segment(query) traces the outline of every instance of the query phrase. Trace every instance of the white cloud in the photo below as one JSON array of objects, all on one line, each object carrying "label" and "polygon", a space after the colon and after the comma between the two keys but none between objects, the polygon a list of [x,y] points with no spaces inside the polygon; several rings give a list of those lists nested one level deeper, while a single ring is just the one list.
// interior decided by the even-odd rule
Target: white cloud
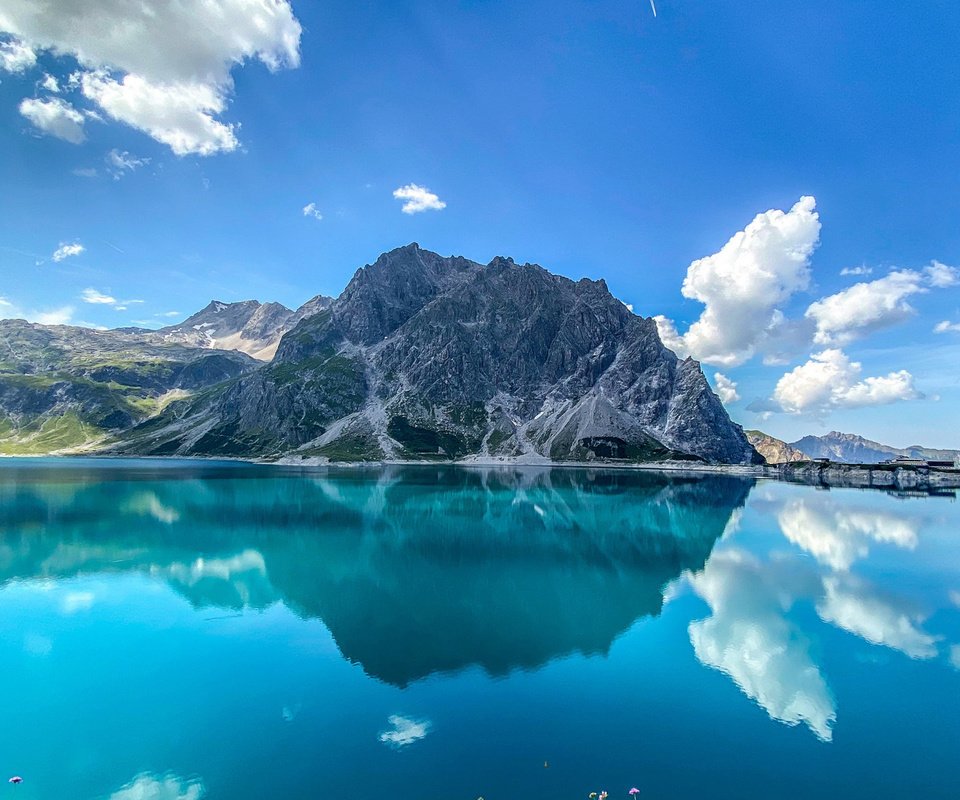
[{"label": "white cloud", "polygon": [[936,638],[918,628],[916,623],[923,622],[918,614],[911,614],[892,598],[882,597],[860,580],[851,576],[828,576],[823,579],[825,595],[817,605],[817,611],[821,618],[872,643],[889,647],[902,652],[913,658],[928,659],[937,655]]},{"label": "white cloud", "polygon": [[393,191],[393,198],[406,201],[402,207],[402,213],[413,214],[431,210],[441,210],[446,207],[446,203],[440,200],[438,196],[425,187],[410,183]]},{"label": "white cloud", "polygon": [[35,312],[24,315],[24,318],[29,321],[44,325],[65,325],[70,324],[75,309],[71,306],[66,306],[48,311]]},{"label": "white cloud", "polygon": [[714,374],[715,389],[717,394],[723,403],[726,404],[737,401],[740,397],[737,391],[737,383],[720,372]]},{"label": "white cloud", "polygon": [[61,243],[52,255],[53,260],[56,262],[60,262],[69,257],[80,255],[86,250],[83,245],[79,243],[73,243],[69,244]]},{"label": "white cloud", "polygon": [[815,323],[814,343],[824,345],[842,345],[860,336],[899,322],[913,314],[914,310],[906,300],[910,296],[927,292],[930,287],[943,288],[957,283],[957,270],[936,261],[921,271],[908,269],[895,271],[875,281],[858,283],[846,289],[812,303],[804,315]]},{"label": "white cloud", "polygon": [[85,288],[80,295],[84,303],[93,304],[116,305],[118,301],[113,297],[102,293],[93,288]]},{"label": "white cloud", "polygon": [[960,670],[960,645],[951,645],[949,652],[949,656],[950,662],[956,670]]},{"label": "white cloud", "polygon": [[862,367],[859,362],[853,362],[840,349],[828,349],[811,355],[808,361],[783,375],[775,387],[773,399],[776,408],[787,413],[823,415],[834,409],[882,405],[904,400],[916,399],[922,396],[914,387],[912,375],[904,369],[884,376],[861,378]]},{"label": "white cloud", "polygon": [[378,739],[382,742],[398,748],[408,746],[426,737],[431,726],[430,722],[415,720],[398,715],[391,715],[387,720],[392,727],[380,733]]},{"label": "white cloud", "polygon": [[225,96],[215,88],[203,83],[180,84],[171,86],[153,84],[136,75],[127,75],[119,81],[102,72],[84,74],[83,94],[98,103],[109,116],[144,132],[156,140],[169,146],[176,155],[198,154],[206,156],[222,151],[233,151],[238,145],[234,125],[223,123],[214,118],[224,110],[226,103]]},{"label": "white cloud", "polygon": [[45,73],[39,84],[40,88],[52,93],[60,93],[60,87],[56,77],[48,73]]},{"label": "white cloud", "polygon": [[68,83],[81,86],[85,97],[98,104],[111,118],[125,123],[170,146],[175,153],[208,155],[237,148],[236,125],[218,120],[234,87],[230,70],[248,60],[259,59],[271,70],[298,66],[301,29],[288,0],[181,0],[175,3],[164,0],[75,0],[69,3],[38,3],[33,0],[6,0],[0,14],[0,30],[11,34],[32,50],[48,50],[58,56],[71,56],[81,64],[81,72]]},{"label": "white cloud", "polygon": [[302,212],[304,216],[310,216],[318,220],[322,220],[323,216],[316,206],[315,202],[311,202],[302,208]]},{"label": "white cloud", "polygon": [[682,356],[688,354],[702,361],[727,366],[740,364],[752,357],[767,339],[775,336],[785,320],[778,307],[796,292],[809,286],[809,259],[819,240],[820,224],[813,197],[802,197],[789,211],[771,210],[757,215],[745,229],[737,233],[716,253],[690,263],[681,289],[683,296],[703,303],[705,307],[698,320],[692,324],[685,334],[679,334],[673,321],[661,316],[655,317],[663,344]]},{"label": "white cloud", "polygon": [[172,774],[164,775],[156,775],[145,773],[135,777],[132,781],[110,795],[109,800],[200,800],[205,793],[202,783],[198,781],[188,781]]},{"label": "white cloud", "polygon": [[873,269],[865,265],[861,266],[849,268],[840,269],[840,276],[866,276],[872,274]]},{"label": "white cloud", "polygon": [[13,73],[19,73],[33,67],[36,63],[36,55],[32,48],[18,40],[0,42],[0,69]]},{"label": "white cloud", "polygon": [[84,124],[84,116],[71,105],[59,98],[44,99],[28,98],[20,103],[19,110],[21,114],[40,130],[57,138],[76,144],[82,143],[85,139]]},{"label": "white cloud", "polygon": [[934,332],[939,334],[951,332],[960,332],[960,322],[952,323],[949,321],[943,321],[934,326]]},{"label": "white cloud", "polygon": [[115,180],[119,180],[123,176],[125,172],[133,172],[138,168],[149,164],[151,159],[144,157],[137,157],[126,151],[120,151],[114,148],[107,153],[104,160],[107,165],[108,170]]},{"label": "white cloud", "polygon": [[924,269],[924,274],[930,285],[936,288],[944,288],[956,285],[960,282],[960,272],[957,268],[946,265],[938,261],[934,260],[930,265]]},{"label": "white cloud", "polygon": [[775,575],[751,555],[735,550],[713,553],[702,573],[690,577],[692,587],[710,606],[712,614],[708,619],[692,622],[687,629],[698,661],[728,675],[746,695],[760,705],[771,718],[792,726],[803,723],[821,740],[830,741],[836,715],[833,698],[818,665],[811,658],[808,642],[796,626],[784,618],[785,605],[790,602]]},{"label": "white cloud", "polygon": [[66,306],[52,310],[38,311],[25,310],[20,308],[6,297],[0,297],[0,319],[21,319],[31,322],[46,325],[61,325],[70,324],[75,310],[72,306]]}]

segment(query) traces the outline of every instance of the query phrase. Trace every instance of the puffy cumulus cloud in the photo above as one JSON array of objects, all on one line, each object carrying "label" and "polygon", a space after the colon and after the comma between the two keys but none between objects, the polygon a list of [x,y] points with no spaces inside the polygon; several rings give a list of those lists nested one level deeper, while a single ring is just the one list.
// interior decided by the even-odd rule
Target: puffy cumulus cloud
[{"label": "puffy cumulus cloud", "polygon": [[817,497],[810,499],[795,499],[784,504],[777,513],[777,521],[781,531],[788,540],[810,554],[820,563],[836,571],[848,571],[854,562],[867,556],[871,542],[891,544],[906,550],[914,550],[918,543],[918,524],[915,519],[885,511],[851,507],[834,499]]},{"label": "puffy cumulus cloud", "polygon": [[53,262],[61,262],[67,258],[79,255],[85,251],[84,246],[78,242],[73,243],[61,243],[52,255]]},{"label": "puffy cumulus cloud", "polygon": [[0,42],[0,69],[13,73],[19,73],[31,68],[37,63],[36,54],[31,47],[18,40]]},{"label": "puffy cumulus cloud", "polygon": [[928,659],[937,656],[937,638],[917,627],[924,620],[919,614],[905,610],[902,602],[890,597],[883,597],[861,580],[848,576],[829,576],[823,579],[824,595],[817,605],[817,611],[821,618],[874,644],[890,647],[916,659]]},{"label": "puffy cumulus cloud", "polygon": [[835,409],[882,405],[904,400],[916,399],[922,396],[915,388],[912,375],[904,369],[885,375],[861,378],[862,364],[852,361],[840,349],[828,349],[811,355],[808,361],[783,375],[776,384],[770,409],[799,414],[807,413],[822,416]]},{"label": "puffy cumulus cloud", "polygon": [[934,332],[940,334],[954,332],[960,332],[960,322],[952,323],[949,321],[943,321],[934,326]]},{"label": "puffy cumulus cloud", "polygon": [[133,155],[126,151],[121,151],[117,149],[111,149],[106,155],[104,160],[108,170],[115,180],[119,180],[126,172],[132,172],[141,167],[149,164],[151,159],[138,157]]},{"label": "puffy cumulus cloud", "polygon": [[737,391],[738,384],[727,376],[717,371],[714,375],[715,391],[723,403],[726,404],[739,400],[740,396]]},{"label": "puffy cumulus cloud", "polygon": [[379,741],[397,748],[405,747],[425,738],[431,727],[430,721],[412,719],[398,715],[392,715],[387,719],[391,727],[378,735]]},{"label": "puffy cumulus cloud", "polygon": [[15,37],[14,42],[33,51],[48,50],[59,56],[71,56],[81,64],[81,71],[68,83],[81,86],[84,96],[99,105],[108,116],[142,131],[170,147],[178,155],[194,154],[207,155],[237,148],[236,125],[219,120],[233,87],[231,68],[249,59],[260,59],[270,70],[298,66],[301,29],[288,0],[184,0],[174,3],[163,0],[75,0],[69,3],[38,3],[33,0],[6,0],[0,10],[0,30]]},{"label": "puffy cumulus cloud", "polygon": [[958,270],[935,261],[923,270],[899,270],[877,280],[859,283],[811,304],[804,315],[815,324],[814,342],[823,345],[842,345],[858,337],[901,321],[916,312],[906,298],[926,292],[931,288],[943,288],[955,284],[958,279]]},{"label": "puffy cumulus cloud", "polygon": [[819,241],[820,223],[813,197],[804,196],[789,211],[771,210],[757,215],[745,229],[737,233],[716,253],[690,263],[681,289],[683,296],[703,303],[705,307],[699,319],[681,336],[672,321],[662,316],[655,317],[663,343],[680,355],[690,355],[704,362],[728,366],[742,363],[752,357],[768,338],[775,337],[785,320],[778,307],[796,292],[807,287],[810,279],[809,259]]},{"label": "puffy cumulus cloud", "polygon": [[109,800],[199,800],[206,794],[202,782],[195,780],[190,781],[172,774],[162,775],[157,775],[150,773],[145,773],[135,777],[132,781],[110,795]]},{"label": "puffy cumulus cloud", "polygon": [[302,212],[304,216],[312,217],[318,221],[323,219],[322,213],[318,210],[316,205],[313,201],[303,207]]},{"label": "puffy cumulus cloud", "polygon": [[833,698],[819,667],[812,659],[808,642],[800,630],[784,617],[784,590],[775,574],[750,555],[736,550],[727,550],[713,555],[702,572],[690,578],[693,589],[711,607],[712,617],[691,623],[688,630],[696,657],[704,664],[728,675],[746,695],[760,705],[772,719],[791,725],[805,724],[821,740],[830,742],[836,715]]},{"label": "puffy cumulus cloud", "polygon": [[931,264],[923,270],[924,276],[931,286],[937,288],[944,288],[957,285],[960,281],[960,272],[957,268],[946,265],[938,261],[934,260]]},{"label": "puffy cumulus cloud", "polygon": [[102,72],[84,74],[82,85],[83,95],[98,103],[110,117],[140,130],[170,147],[175,154],[181,156],[190,154],[209,155],[222,151],[233,151],[238,145],[234,126],[220,122],[215,117],[225,109],[226,97],[214,87],[201,83],[166,85],[153,84],[136,75],[128,75],[118,80]]},{"label": "puffy cumulus cloud", "polygon": [[446,203],[440,200],[439,196],[425,187],[410,183],[393,191],[393,198],[405,201],[401,209],[403,213],[414,214],[430,210],[441,210],[446,207]]},{"label": "puffy cumulus cloud", "polygon": [[19,105],[19,112],[38,129],[47,134],[74,144],[81,144],[86,138],[84,127],[84,115],[70,104],[59,98],[44,99],[26,98]]},{"label": "puffy cumulus cloud", "polygon": [[39,84],[39,87],[44,90],[53,93],[60,93],[60,86],[58,81],[55,76],[45,73]]}]

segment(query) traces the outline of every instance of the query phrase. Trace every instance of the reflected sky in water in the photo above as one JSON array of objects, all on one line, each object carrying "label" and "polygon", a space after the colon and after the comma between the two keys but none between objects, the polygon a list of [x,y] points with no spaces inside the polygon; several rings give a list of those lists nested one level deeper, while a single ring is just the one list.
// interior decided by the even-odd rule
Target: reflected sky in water
[{"label": "reflected sky in water", "polygon": [[408,798],[582,797],[604,788],[615,798],[636,784],[647,797],[950,797],[955,744],[960,738],[960,506],[950,497],[901,498],[875,491],[829,490],[719,475],[560,469],[480,470],[425,466],[313,471],[214,463],[21,460],[0,465],[0,692],[7,722],[0,730],[0,768],[24,777],[17,800],[70,797],[113,800],[346,796]]}]

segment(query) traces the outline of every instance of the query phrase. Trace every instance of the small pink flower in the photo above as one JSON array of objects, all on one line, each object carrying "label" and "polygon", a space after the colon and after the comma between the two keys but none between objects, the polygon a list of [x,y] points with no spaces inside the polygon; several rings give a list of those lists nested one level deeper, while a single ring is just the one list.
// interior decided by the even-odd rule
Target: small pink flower
[{"label": "small pink flower", "polygon": [[635,787],[634,787],[630,789],[628,793],[632,796],[634,796],[634,797],[640,793],[639,789]]}]

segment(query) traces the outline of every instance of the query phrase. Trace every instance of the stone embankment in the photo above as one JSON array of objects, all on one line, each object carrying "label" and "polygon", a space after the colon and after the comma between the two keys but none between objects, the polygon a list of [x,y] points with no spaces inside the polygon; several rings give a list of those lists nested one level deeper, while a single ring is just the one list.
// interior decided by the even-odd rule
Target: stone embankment
[{"label": "stone embankment", "polygon": [[931,490],[960,488],[960,469],[953,469],[908,465],[822,463],[805,461],[772,465],[766,468],[768,474],[789,481],[826,486],[927,491]]}]

